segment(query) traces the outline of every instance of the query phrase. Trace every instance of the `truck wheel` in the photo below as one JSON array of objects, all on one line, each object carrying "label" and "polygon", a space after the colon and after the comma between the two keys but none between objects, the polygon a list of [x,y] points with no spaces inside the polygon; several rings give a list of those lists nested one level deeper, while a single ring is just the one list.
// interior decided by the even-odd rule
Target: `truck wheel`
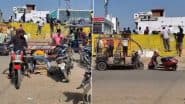
[{"label": "truck wheel", "polygon": [[98,62],[97,65],[97,70],[104,71],[107,69],[107,64],[104,62]]}]

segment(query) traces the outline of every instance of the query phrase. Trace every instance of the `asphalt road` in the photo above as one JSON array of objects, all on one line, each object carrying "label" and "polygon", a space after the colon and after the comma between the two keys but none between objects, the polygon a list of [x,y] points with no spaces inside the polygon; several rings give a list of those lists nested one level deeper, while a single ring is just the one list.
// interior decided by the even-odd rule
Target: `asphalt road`
[{"label": "asphalt road", "polygon": [[68,83],[64,83],[59,80],[61,78],[55,74],[51,76],[47,76],[46,71],[43,69],[39,70],[42,72],[39,74],[31,74],[30,77],[25,76],[22,80],[21,86],[19,90],[16,90],[13,84],[12,85],[10,79],[7,78],[7,72],[3,73],[8,68],[9,58],[8,56],[0,56],[0,104],[78,104],[82,99],[82,94],[83,90],[78,90],[76,89],[80,84],[83,77],[84,72],[83,67],[80,67],[78,63],[75,63],[70,78],[70,82]]},{"label": "asphalt road", "polygon": [[93,73],[93,104],[185,104],[185,71],[181,70],[173,72],[173,71],[148,70],[114,70],[100,71],[94,70]]}]

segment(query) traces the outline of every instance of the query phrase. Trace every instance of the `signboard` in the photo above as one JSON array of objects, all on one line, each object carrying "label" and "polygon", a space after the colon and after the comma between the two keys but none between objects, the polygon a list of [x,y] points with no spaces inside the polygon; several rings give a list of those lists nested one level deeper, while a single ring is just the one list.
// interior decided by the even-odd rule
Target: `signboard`
[{"label": "signboard", "polygon": [[143,17],[142,16],[141,21],[157,21],[159,19],[156,17],[151,17],[145,18],[147,17]]},{"label": "signboard", "polygon": [[95,17],[94,19],[93,17],[93,22],[104,22],[105,20],[105,18],[101,17]]}]

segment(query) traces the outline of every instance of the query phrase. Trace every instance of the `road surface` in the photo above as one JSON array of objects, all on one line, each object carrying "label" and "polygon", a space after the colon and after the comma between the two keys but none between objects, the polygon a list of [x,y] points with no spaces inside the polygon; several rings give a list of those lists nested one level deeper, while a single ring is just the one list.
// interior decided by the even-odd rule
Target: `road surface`
[{"label": "road surface", "polygon": [[93,71],[93,103],[96,104],[185,104],[185,71],[182,70],[174,72],[172,71],[149,70],[117,70],[99,71],[95,71],[97,70]]}]

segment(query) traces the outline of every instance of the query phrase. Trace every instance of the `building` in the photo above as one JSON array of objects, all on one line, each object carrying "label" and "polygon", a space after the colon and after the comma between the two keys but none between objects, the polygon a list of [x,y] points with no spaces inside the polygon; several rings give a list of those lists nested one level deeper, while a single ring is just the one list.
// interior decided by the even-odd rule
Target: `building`
[{"label": "building", "polygon": [[161,31],[162,27],[164,27],[168,28],[171,32],[172,33],[176,33],[180,30],[178,30],[178,26],[181,26],[185,31],[185,16],[183,17],[167,17],[165,13],[164,9],[154,9],[148,12],[143,12],[135,13],[134,15],[134,19],[136,26],[136,31],[137,31],[142,34],[143,34],[147,26],[149,28],[149,32],[152,33],[157,33]]},{"label": "building", "polygon": [[117,34],[119,34],[120,30],[119,27],[120,29],[119,22],[119,21],[117,17],[112,17],[111,22],[112,20],[113,26],[113,31]]},{"label": "building", "polygon": [[78,10],[68,9],[70,10],[63,9],[59,9],[54,11],[53,10],[50,14],[50,17],[54,18],[61,21],[63,23],[74,24],[78,24],[87,25],[92,24],[92,11],[90,10]]},{"label": "building", "polygon": [[93,20],[93,33],[104,34],[112,34],[113,33],[113,29],[114,25],[113,25],[112,21],[108,20],[107,18],[101,17],[94,17]]},{"label": "building", "polygon": [[[46,21],[46,19],[47,15],[51,12],[47,11],[38,11],[36,10],[36,6],[33,4],[27,4],[26,6],[14,7],[13,8],[14,17],[14,21],[23,21],[27,22],[32,21],[35,23],[39,21],[41,18],[45,23]],[[24,21],[23,19],[24,17]]]}]

